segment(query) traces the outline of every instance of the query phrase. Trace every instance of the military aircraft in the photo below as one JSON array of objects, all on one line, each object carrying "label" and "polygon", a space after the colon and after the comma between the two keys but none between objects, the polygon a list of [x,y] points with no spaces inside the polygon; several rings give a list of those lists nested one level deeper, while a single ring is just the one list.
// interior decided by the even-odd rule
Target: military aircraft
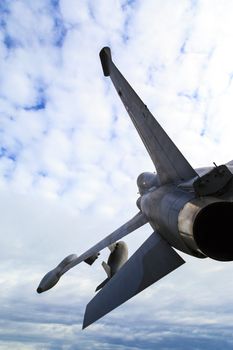
[{"label": "military aircraft", "polygon": [[[102,263],[108,277],[97,287],[99,291],[86,307],[83,324],[83,328],[88,326],[132,297],[177,268],[185,262],[173,248],[197,258],[210,258],[221,261],[233,261],[233,235],[232,231],[233,209],[233,161],[223,165],[196,169],[191,166],[120,72],[112,61],[110,48],[105,47],[99,52],[104,75],[110,77],[136,129],[144,144],[155,167],[156,173],[145,172],[138,176],[137,183],[140,195],[136,203],[139,211],[133,218],[80,256],[72,254],[67,257],[54,269],[45,275],[36,292],[41,293],[53,287],[64,273],[83,261],[92,266],[102,249],[109,247],[111,252],[107,263]],[[147,223],[151,225],[153,232],[135,253],[127,260],[128,254],[126,245],[120,239]]]}]

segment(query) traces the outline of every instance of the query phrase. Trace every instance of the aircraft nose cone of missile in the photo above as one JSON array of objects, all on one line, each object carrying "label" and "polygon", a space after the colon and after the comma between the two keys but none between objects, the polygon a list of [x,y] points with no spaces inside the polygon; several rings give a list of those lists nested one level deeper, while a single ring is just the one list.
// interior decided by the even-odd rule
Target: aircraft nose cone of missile
[{"label": "aircraft nose cone of missile", "polygon": [[37,293],[39,293],[39,294],[43,292],[42,288],[40,287],[37,288]]}]

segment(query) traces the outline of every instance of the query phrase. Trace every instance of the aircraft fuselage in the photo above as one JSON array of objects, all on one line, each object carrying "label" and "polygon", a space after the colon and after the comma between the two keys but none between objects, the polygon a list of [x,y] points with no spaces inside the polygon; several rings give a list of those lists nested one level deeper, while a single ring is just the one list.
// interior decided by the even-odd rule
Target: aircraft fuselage
[{"label": "aircraft fuselage", "polygon": [[[175,248],[190,255],[200,258],[210,257],[217,260],[225,261],[229,261],[233,260],[232,236],[229,231],[231,230],[233,221],[232,213],[233,207],[233,180],[230,180],[217,194],[206,196],[197,196],[193,188],[194,179],[190,179],[190,181],[177,184],[169,184],[150,188],[142,195],[138,201],[138,205],[140,209],[146,216],[149,220],[150,225],[171,245]],[[212,168],[196,169],[200,179],[207,174],[211,174]],[[231,171],[231,167],[227,168]]]}]

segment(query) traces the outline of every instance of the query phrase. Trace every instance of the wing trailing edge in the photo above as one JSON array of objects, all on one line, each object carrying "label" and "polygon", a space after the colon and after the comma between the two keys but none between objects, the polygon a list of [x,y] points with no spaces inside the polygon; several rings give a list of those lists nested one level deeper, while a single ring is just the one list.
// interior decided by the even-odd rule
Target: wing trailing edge
[{"label": "wing trailing edge", "polygon": [[87,305],[84,317],[83,325],[83,329],[99,319],[146,288],[177,268],[185,262],[165,240],[163,240],[159,234],[154,232],[131,257],[117,273],[117,274],[113,276],[103,288]]},{"label": "wing trailing edge", "polygon": [[147,107],[135,92],[127,81],[114,64],[112,60],[110,48],[104,47],[100,52],[100,57],[104,74],[106,76],[110,76],[111,79],[129,115],[153,162],[159,176],[161,184],[184,181],[197,176],[197,174],[157,121],[150,112]]}]

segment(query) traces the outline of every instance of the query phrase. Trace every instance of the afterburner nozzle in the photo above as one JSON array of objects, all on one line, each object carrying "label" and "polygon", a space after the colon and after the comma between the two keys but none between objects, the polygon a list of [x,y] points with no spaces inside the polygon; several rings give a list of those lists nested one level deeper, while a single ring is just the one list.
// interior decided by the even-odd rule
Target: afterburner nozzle
[{"label": "afterburner nozzle", "polygon": [[43,278],[40,283],[37,289],[37,291],[39,294],[48,290],[55,286],[58,282],[63,273],[64,268],[75,259],[77,258],[77,255],[76,254],[72,254],[68,256],[59,264],[59,265],[52,270],[47,273]]}]

